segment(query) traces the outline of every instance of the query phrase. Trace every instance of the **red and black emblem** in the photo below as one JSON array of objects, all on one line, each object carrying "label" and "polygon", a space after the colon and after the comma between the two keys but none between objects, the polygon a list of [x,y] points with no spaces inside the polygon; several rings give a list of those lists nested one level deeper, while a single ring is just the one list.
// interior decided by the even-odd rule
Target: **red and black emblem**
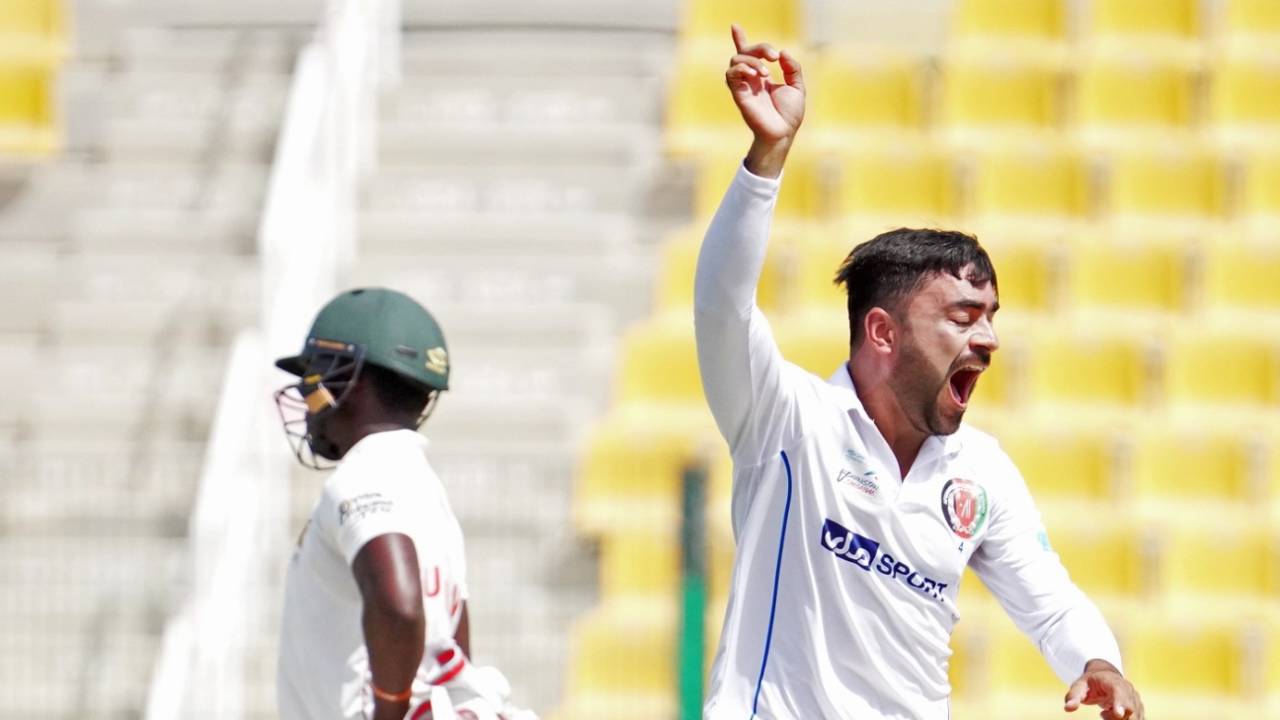
[{"label": "red and black emblem", "polygon": [[970,480],[959,478],[952,478],[944,485],[941,495],[941,505],[943,516],[954,533],[962,539],[968,540],[978,533],[985,521],[988,511],[988,500],[984,487]]}]

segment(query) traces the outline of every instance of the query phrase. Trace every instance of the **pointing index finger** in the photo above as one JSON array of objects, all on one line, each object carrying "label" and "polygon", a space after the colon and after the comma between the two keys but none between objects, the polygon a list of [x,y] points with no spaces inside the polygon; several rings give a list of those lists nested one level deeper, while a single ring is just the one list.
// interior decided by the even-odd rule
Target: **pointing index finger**
[{"label": "pointing index finger", "polygon": [[741,54],[746,44],[746,38],[745,33],[741,27],[735,23],[731,25],[731,32],[735,47],[737,53]]}]

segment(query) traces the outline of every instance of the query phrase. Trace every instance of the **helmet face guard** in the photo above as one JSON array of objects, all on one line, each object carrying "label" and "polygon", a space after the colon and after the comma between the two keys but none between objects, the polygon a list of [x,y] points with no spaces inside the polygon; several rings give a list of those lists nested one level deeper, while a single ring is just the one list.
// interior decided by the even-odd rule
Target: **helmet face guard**
[{"label": "helmet face guard", "polygon": [[286,437],[300,463],[309,468],[320,470],[333,469],[340,458],[339,449],[324,433],[324,426],[346,399],[360,376],[365,364],[365,349],[359,345],[309,339],[307,351],[301,359],[306,363],[298,382],[281,387],[274,396]]}]

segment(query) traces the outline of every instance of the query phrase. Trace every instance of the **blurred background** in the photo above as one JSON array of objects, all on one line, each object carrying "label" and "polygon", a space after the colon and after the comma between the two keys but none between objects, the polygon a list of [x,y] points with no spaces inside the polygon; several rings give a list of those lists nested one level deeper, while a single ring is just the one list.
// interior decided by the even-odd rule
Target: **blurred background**
[{"label": "blurred background", "polygon": [[[692,275],[701,234],[749,141],[723,84],[730,21],[797,54],[810,86],[807,120],[789,163],[759,297],[788,358],[825,377],[847,356],[847,319],[831,276],[852,245],[901,224],[974,231],[994,257],[1001,285],[1000,353],[979,384],[970,423],[996,434],[1024,472],[1070,573],[1106,612],[1152,718],[1280,717],[1280,42],[1280,4],[1274,0],[721,0],[375,1],[2,0],[0,11],[0,364],[11,389],[0,409],[0,718],[274,718],[275,639],[284,565],[324,478],[293,463],[268,395],[285,381],[268,359],[296,350],[316,309],[342,286],[382,284],[414,294],[441,319],[455,362],[454,386],[424,430],[467,537],[475,660],[503,668],[521,702],[556,720],[695,717],[721,620],[733,550],[727,503],[729,464],[701,397],[691,334]],[[966,579],[953,647],[954,718],[1057,718],[1064,688],[974,578]]]}]

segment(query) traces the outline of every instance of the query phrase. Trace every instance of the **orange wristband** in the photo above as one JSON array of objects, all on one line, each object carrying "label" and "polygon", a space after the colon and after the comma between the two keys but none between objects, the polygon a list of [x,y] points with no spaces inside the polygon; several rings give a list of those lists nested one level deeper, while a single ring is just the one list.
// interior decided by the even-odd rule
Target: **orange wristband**
[{"label": "orange wristband", "polygon": [[412,686],[400,693],[390,693],[382,690],[371,682],[370,685],[376,698],[387,702],[400,703],[410,700],[412,696]]}]

